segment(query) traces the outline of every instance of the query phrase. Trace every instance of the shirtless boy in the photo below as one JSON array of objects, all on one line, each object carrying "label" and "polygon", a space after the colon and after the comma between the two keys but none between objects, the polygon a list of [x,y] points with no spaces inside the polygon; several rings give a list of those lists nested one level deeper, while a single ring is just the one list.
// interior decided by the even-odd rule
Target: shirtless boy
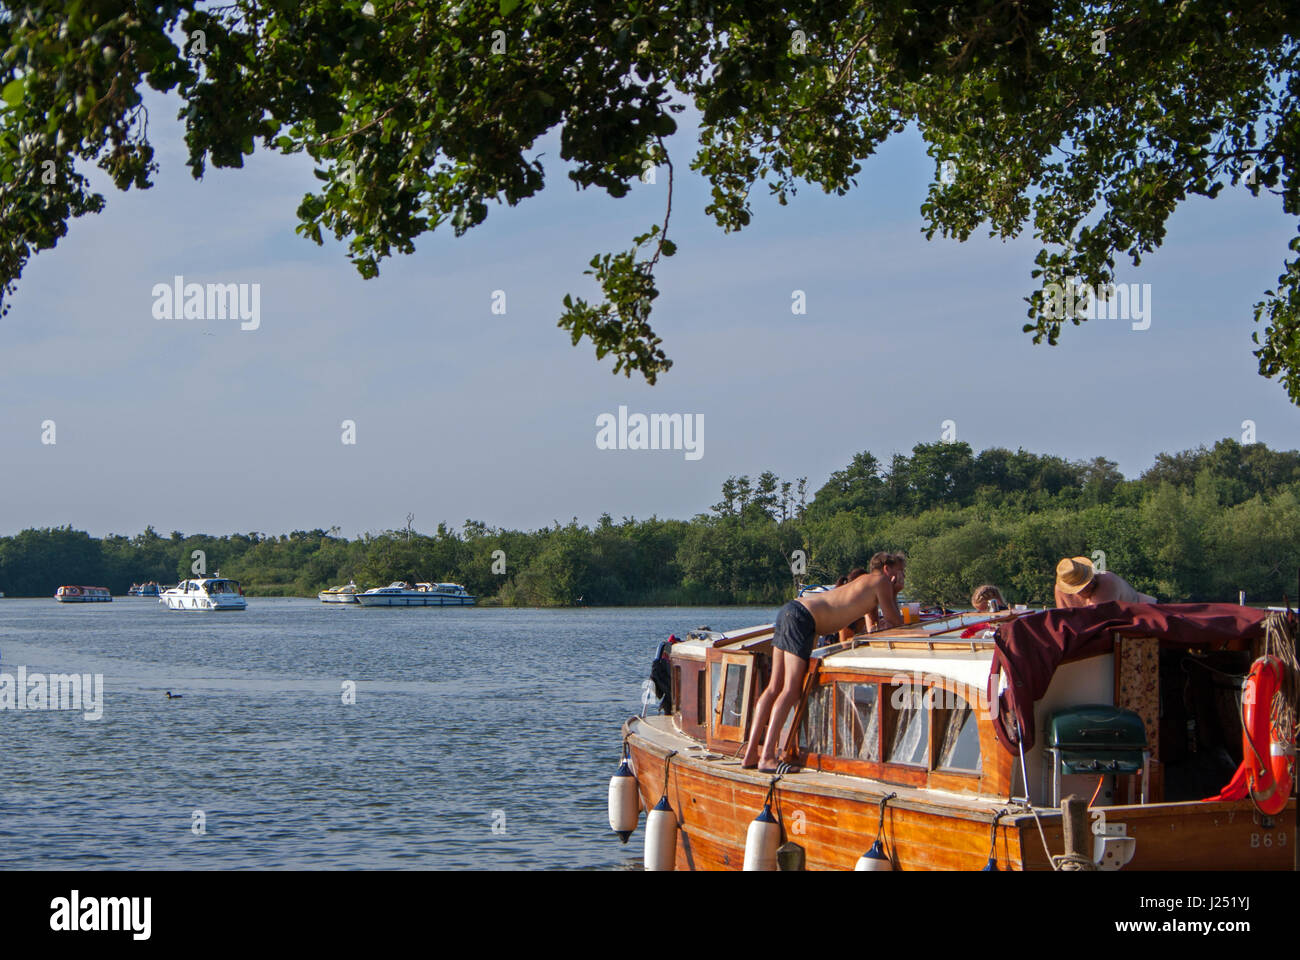
[{"label": "shirtless boy", "polygon": [[[776,773],[778,740],[788,714],[801,697],[803,683],[816,636],[836,633],[878,608],[885,626],[899,626],[903,622],[895,598],[904,586],[906,558],[900,554],[878,553],[872,557],[868,573],[832,590],[808,595],[789,602],[779,612],[775,625],[770,679],[756,706],[742,768],[756,768],[763,773]],[[766,727],[766,734],[762,739],[761,757],[758,734]]]},{"label": "shirtless boy", "polygon": [[[833,642],[847,642],[859,634],[874,629],[868,615],[864,616],[839,630],[838,635],[833,635]],[[836,586],[841,586],[867,574],[867,569],[856,567],[838,581]]]}]

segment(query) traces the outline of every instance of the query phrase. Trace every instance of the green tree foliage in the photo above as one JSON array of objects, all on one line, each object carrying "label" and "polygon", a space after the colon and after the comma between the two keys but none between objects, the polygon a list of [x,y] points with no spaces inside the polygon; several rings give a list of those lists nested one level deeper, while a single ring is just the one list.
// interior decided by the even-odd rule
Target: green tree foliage
[{"label": "green tree foliage", "polygon": [[222,536],[145,533],[96,539],[69,528],[28,530],[0,539],[0,589],[12,595],[50,596],[61,583],[103,584],[118,594],[138,580],[174,581],[191,575],[194,550],[204,550],[208,570],[239,579],[253,595],[307,595],[351,579],[368,588],[395,580],[456,581],[487,601],[519,605],[777,603],[790,597],[798,584],[834,581],[882,549],[908,554],[908,593],[914,598],[963,605],[976,585],[995,582],[1010,602],[1051,603],[1054,565],[1065,556],[1091,556],[1142,590],[1167,601],[1234,600],[1241,589],[1253,599],[1275,601],[1294,593],[1300,558],[1300,453],[1223,440],[1211,448],[1160,455],[1139,480],[1125,480],[1105,457],[1076,462],[995,448],[975,454],[965,444],[922,444],[890,458],[889,467],[862,451],[823,485],[806,511],[799,510],[794,484],[769,471],[726,478],[720,503],[690,521],[602,517],[590,528],[575,520],[534,531],[504,530],[470,519],[458,531],[440,523],[432,533],[400,528],[347,540],[321,528],[275,536],[253,533]]},{"label": "green tree foliage", "polygon": [[[298,206],[298,232],[319,243],[327,232],[347,242],[350,258],[363,276],[375,276],[383,258],[413,251],[418,236],[441,227],[460,235],[484,221],[493,204],[519,204],[544,188],[547,172],[535,144],[555,130],[571,182],[621,197],[650,166],[666,166],[665,214],[621,251],[593,255],[589,268],[602,290],[599,303],[565,296],[559,326],[614,361],[614,371],[654,380],[671,365],[649,322],[659,258],[675,253],[669,235],[674,164],[664,142],[689,104],[699,119],[690,167],[709,181],[708,214],[727,232],[750,224],[756,187],[786,203],[803,183],[840,196],[854,188],[866,159],[891,137],[915,125],[936,165],[921,212],[925,232],[964,240],[979,228],[1003,239],[1031,232],[1038,246],[1024,330],[1056,344],[1066,323],[1080,324],[1088,300],[1052,295],[1076,283],[1104,292],[1121,258],[1136,262],[1163,243],[1169,216],[1189,196],[1215,197],[1227,186],[1274,195],[1285,214],[1299,214],[1296,44],[1300,15],[1294,4],[1067,0],[931,0],[927,2],[663,0],[602,4],[571,2],[398,3],[393,0],[237,0],[228,4],[66,2],[32,6],[4,2],[0,12],[0,287],[11,289],[31,256],[58,243],[71,219],[104,208],[78,165],[97,164],[119,189],[148,187],[155,165],[142,93],[147,87],[179,96],[191,170],[239,166],[257,147],[312,157],[321,186]],[[1276,286],[1255,305],[1258,369],[1300,400],[1300,235],[1292,240]]]}]

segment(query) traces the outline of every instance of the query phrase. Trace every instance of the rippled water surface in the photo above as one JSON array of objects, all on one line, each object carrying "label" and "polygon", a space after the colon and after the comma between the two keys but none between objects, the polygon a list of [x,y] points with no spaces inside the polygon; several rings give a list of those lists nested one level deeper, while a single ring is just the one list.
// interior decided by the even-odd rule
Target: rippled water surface
[{"label": "rippled water surface", "polygon": [[[618,759],[621,722],[640,708],[641,686],[657,641],[703,623],[722,630],[771,620],[770,608],[500,609],[364,609],[301,599],[251,599],[247,611],[209,614],[168,611],[151,598],[116,598],[112,604],[74,605],[0,598],[0,672],[98,673],[104,676],[103,718],[87,721],[80,711],[0,711],[0,869],[434,868],[453,869],[616,868],[631,865],[642,852],[637,842],[622,846],[607,828],[605,791]],[[343,704],[343,682],[356,682],[356,704]],[[206,833],[193,832],[195,811],[203,811]]]}]

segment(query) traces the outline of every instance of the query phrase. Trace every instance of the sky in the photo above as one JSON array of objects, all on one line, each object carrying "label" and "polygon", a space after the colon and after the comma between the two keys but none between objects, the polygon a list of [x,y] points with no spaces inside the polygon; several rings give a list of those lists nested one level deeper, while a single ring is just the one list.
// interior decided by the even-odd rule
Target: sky
[{"label": "sky", "polygon": [[[689,129],[668,140],[677,173],[670,232],[679,254],[661,263],[652,323],[674,365],[654,386],[611,373],[612,363],[556,327],[565,292],[596,299],[594,283],[582,274],[593,254],[621,250],[663,216],[667,172],[620,199],[577,189],[564,176],[556,136],[538,143],[550,186],[518,207],[494,206],[486,222],[463,237],[425,234],[413,255],[384,261],[378,278],[363,281],[333,239],[320,248],[294,233],[296,206],[316,184],[309,159],[258,151],[241,170],[209,170],[201,182],[190,177],[174,103],[153,106],[150,127],[160,168],[153,190],[119,193],[96,174],[107,209],[73,223],[62,243],[30,261],[0,331],[0,533],[68,524],[97,536],[144,530],[221,533],[338,527],[345,536],[406,526],[425,532],[475,519],[496,527],[527,529],[601,516],[687,518],[709,509],[727,476],[773,471],[786,481],[806,476],[811,494],[862,449],[881,459],[942,438],[1079,459],[1109,457],[1130,478],[1149,467],[1155,455],[1242,437],[1244,420],[1273,449],[1300,448],[1300,419],[1278,383],[1260,378],[1252,352],[1252,306],[1276,280],[1295,229],[1274,199],[1228,188],[1216,201],[1193,197],[1174,212],[1164,245],[1137,268],[1122,262],[1117,281],[1150,285],[1150,326],[1103,319],[1064,329],[1059,346],[1033,345],[1023,326],[1036,246],[1032,239],[925,240],[919,208],[935,170],[914,130],[897,136],[865,164],[856,191],[838,199],[808,185],[784,208],[756,189],[753,224],[727,236],[704,214],[709,184],[688,170],[693,142]],[[244,331],[238,319],[158,318],[153,290],[179,274],[186,282],[258,284],[261,325]],[[704,421],[702,457],[679,450],[601,449],[596,420],[623,405],[629,414],[684,414]],[[793,313],[794,291],[803,291],[807,313]]]}]

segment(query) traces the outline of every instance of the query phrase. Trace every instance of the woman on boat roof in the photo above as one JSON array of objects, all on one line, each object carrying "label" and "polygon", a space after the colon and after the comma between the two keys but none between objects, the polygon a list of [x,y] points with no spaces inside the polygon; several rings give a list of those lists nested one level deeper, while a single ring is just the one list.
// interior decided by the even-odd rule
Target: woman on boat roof
[{"label": "woman on boat roof", "polygon": [[[885,626],[901,626],[903,621],[895,598],[904,586],[906,558],[901,554],[882,552],[871,557],[869,572],[828,591],[808,594],[787,603],[778,614],[774,628],[771,677],[756,707],[741,767],[767,773],[777,772],[778,741],[787,716],[801,697],[803,681],[817,636],[837,633],[878,608]],[[767,724],[760,755],[759,735]]]},{"label": "woman on boat roof", "polygon": [[971,603],[974,610],[981,613],[992,612],[1007,609],[1007,605],[998,587],[992,584],[983,584],[975,589],[971,597]]},{"label": "woman on boat roof", "polygon": [[1157,603],[1156,598],[1139,592],[1122,578],[1110,571],[1097,571],[1089,558],[1085,557],[1063,558],[1056,567],[1055,601],[1056,607],[1075,608],[1089,606],[1114,601],[1133,603]]}]

